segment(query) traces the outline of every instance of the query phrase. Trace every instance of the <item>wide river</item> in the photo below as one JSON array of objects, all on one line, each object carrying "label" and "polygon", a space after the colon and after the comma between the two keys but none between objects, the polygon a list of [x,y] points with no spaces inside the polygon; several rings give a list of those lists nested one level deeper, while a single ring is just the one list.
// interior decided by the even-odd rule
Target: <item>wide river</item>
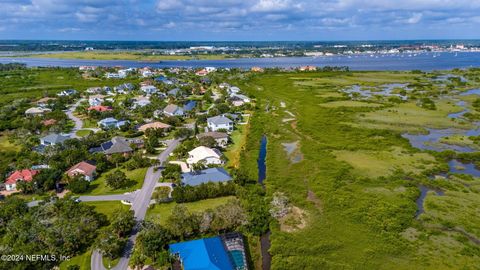
[{"label": "wide river", "polygon": [[307,57],[286,57],[264,58],[251,58],[216,60],[177,60],[169,61],[147,62],[124,60],[92,60],[70,59],[40,58],[28,58],[0,57],[0,63],[7,63],[18,62],[27,64],[29,66],[48,66],[65,67],[88,66],[104,66],[143,67],[147,66],[155,68],[166,68],[177,67],[194,68],[210,66],[220,68],[242,68],[247,69],[255,66],[262,67],[268,67],[291,68],[308,65],[323,67],[324,66],[347,66],[353,70],[412,70],[417,69],[426,71],[459,68],[480,67],[480,52],[445,53],[397,54],[382,54],[343,56]]}]

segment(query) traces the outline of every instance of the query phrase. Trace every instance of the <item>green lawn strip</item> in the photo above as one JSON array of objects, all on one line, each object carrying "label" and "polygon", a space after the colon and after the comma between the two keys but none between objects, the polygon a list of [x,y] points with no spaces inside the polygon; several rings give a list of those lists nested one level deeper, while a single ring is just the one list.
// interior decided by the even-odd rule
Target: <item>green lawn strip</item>
[{"label": "green lawn strip", "polygon": [[129,205],[125,205],[123,204],[119,201],[99,201],[95,202],[81,202],[83,203],[95,207],[95,211],[100,212],[98,213],[104,214],[110,219],[115,211],[117,211],[121,209],[129,209],[130,207]]},{"label": "green lawn strip", "polygon": [[71,260],[63,261],[60,265],[60,270],[67,270],[68,266],[72,265],[76,265],[80,266],[80,270],[90,270],[91,268],[91,250],[89,250],[84,253],[76,256],[70,259]]},{"label": "green lawn strip", "polygon": [[245,143],[247,132],[247,125],[237,125],[237,128],[230,135],[230,140],[233,142],[228,147],[224,153],[228,160],[227,165],[227,167],[238,167],[239,165],[240,152]]},{"label": "green lawn strip", "polygon": [[130,171],[123,169],[119,169],[124,172],[128,178],[136,183],[126,188],[120,189],[113,189],[107,186],[105,182],[106,175],[114,171],[116,169],[113,169],[107,172],[102,173],[100,177],[91,182],[91,190],[83,195],[100,195],[117,194],[121,194],[126,192],[130,192],[141,188],[142,187],[145,175],[148,168],[143,168],[137,169]]},{"label": "green lawn strip", "polygon": [[90,131],[92,130],[78,130],[76,133],[76,135],[80,137],[84,137],[89,135],[94,132]]},{"label": "green lawn strip", "polygon": [[[148,209],[147,214],[147,219],[151,220],[155,222],[159,222],[160,224],[164,224],[166,220],[171,214],[172,210],[176,204],[174,201],[169,203],[164,203],[158,204]],[[233,196],[225,196],[227,197],[222,197],[210,199],[207,199],[195,202],[185,203],[183,204],[192,212],[202,212],[208,209],[212,209],[216,207],[227,203],[227,201],[234,198]]]}]

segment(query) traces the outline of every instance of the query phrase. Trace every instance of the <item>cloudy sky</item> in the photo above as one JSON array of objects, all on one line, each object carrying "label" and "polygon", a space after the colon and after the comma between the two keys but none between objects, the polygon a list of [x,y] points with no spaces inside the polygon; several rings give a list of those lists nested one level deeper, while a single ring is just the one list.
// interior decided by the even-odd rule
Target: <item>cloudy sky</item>
[{"label": "cloudy sky", "polygon": [[417,39],[480,38],[480,0],[0,0],[0,39],[83,39],[106,40],[356,40],[379,39]]}]

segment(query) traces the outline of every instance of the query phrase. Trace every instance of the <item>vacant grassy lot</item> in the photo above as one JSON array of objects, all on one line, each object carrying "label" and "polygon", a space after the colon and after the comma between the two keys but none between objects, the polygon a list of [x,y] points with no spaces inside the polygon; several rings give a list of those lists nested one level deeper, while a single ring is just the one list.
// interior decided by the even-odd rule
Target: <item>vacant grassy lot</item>
[{"label": "vacant grassy lot", "polygon": [[60,265],[60,270],[68,270],[68,267],[72,265],[78,265],[80,268],[80,270],[90,270],[91,268],[91,250],[88,250],[88,251],[80,255],[74,257],[67,261],[62,262]]},{"label": "vacant grassy lot", "polygon": [[100,195],[117,194],[121,194],[126,192],[130,192],[141,188],[142,187],[147,168],[141,168],[130,171],[123,169],[121,169],[132,182],[130,186],[126,188],[120,189],[115,189],[117,190],[112,189],[106,185],[105,180],[106,175],[110,173],[116,169],[112,169],[111,171],[103,173],[100,177],[91,182],[91,190],[87,193],[81,195]]},{"label": "vacant grassy lot", "polygon": [[[450,227],[460,227],[476,237],[480,237],[474,219],[469,223],[461,211],[478,211],[473,195],[479,192],[475,186],[461,188],[425,178],[432,169],[446,164],[430,155],[411,148],[409,142],[400,136],[403,132],[413,130],[418,132],[427,127],[467,127],[471,124],[448,119],[447,114],[461,110],[455,104],[429,93],[423,94],[434,100],[437,110],[428,110],[420,107],[415,100],[404,103],[393,102],[387,99],[377,100],[386,107],[342,106],[331,106],[325,104],[353,104],[344,96],[336,94],[338,90],[354,84],[372,86],[389,83],[413,83],[426,81],[422,75],[405,72],[359,72],[337,73],[319,72],[315,73],[280,74],[276,73],[256,75],[246,82],[234,81],[242,88],[257,98],[257,110],[251,120],[251,127],[241,159],[241,166],[253,180],[257,177],[257,161],[260,139],[264,133],[267,137],[267,174],[266,185],[268,197],[278,190],[287,195],[292,204],[305,211],[309,218],[305,228],[292,233],[281,231],[278,222],[271,223],[271,237],[272,269],[442,269],[455,268],[474,269],[480,265],[480,257],[477,246],[460,232],[444,230]],[[458,206],[458,211],[448,211],[442,220],[439,214],[425,222],[423,217],[415,220],[416,203],[419,193],[418,184],[429,181],[429,185],[443,187],[446,196],[427,195],[425,219],[433,208],[428,206],[430,201],[446,199],[449,203],[438,203],[437,207],[445,211],[452,205]],[[285,153],[282,143],[288,143],[298,141],[303,159],[296,164]],[[292,117],[287,110],[295,116],[293,121],[284,122],[283,119]],[[438,93],[438,88],[434,87],[423,90]],[[436,249],[442,244],[456,248]],[[450,196],[450,191],[458,190],[457,196]],[[462,196],[463,189],[467,192],[468,196]],[[409,233],[419,237],[408,238]],[[280,106],[281,102],[286,103],[286,108]]]},{"label": "vacant grassy lot", "polygon": [[[188,208],[188,210],[192,212],[196,212],[200,213],[208,209],[212,209],[216,207],[227,203],[227,201],[234,198],[233,196],[223,197],[203,200],[195,202],[187,203],[183,204]],[[166,220],[171,214],[173,207],[177,204],[174,202],[169,203],[156,204],[153,208],[149,208],[147,212],[147,219],[163,224]]]},{"label": "vacant grassy lot", "polygon": [[85,204],[95,207],[95,211],[104,214],[110,219],[115,211],[119,210],[120,209],[128,209],[131,207],[123,204],[119,201],[100,201],[98,202],[82,202]]}]

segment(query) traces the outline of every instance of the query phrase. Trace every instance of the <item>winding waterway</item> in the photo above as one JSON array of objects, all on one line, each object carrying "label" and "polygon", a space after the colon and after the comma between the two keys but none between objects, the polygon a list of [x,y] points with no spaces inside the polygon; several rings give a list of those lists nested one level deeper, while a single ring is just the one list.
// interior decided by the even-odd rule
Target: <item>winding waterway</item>
[{"label": "winding waterway", "polygon": [[[267,136],[263,135],[260,142],[260,147],[259,156],[257,161],[258,169],[258,183],[260,183],[265,190],[265,186],[264,181],[266,177],[266,166],[267,144]],[[261,250],[262,260],[262,270],[270,270],[271,266],[271,255],[269,251],[271,245],[270,242],[270,236],[271,232],[267,231],[265,234],[260,237]]]}]

